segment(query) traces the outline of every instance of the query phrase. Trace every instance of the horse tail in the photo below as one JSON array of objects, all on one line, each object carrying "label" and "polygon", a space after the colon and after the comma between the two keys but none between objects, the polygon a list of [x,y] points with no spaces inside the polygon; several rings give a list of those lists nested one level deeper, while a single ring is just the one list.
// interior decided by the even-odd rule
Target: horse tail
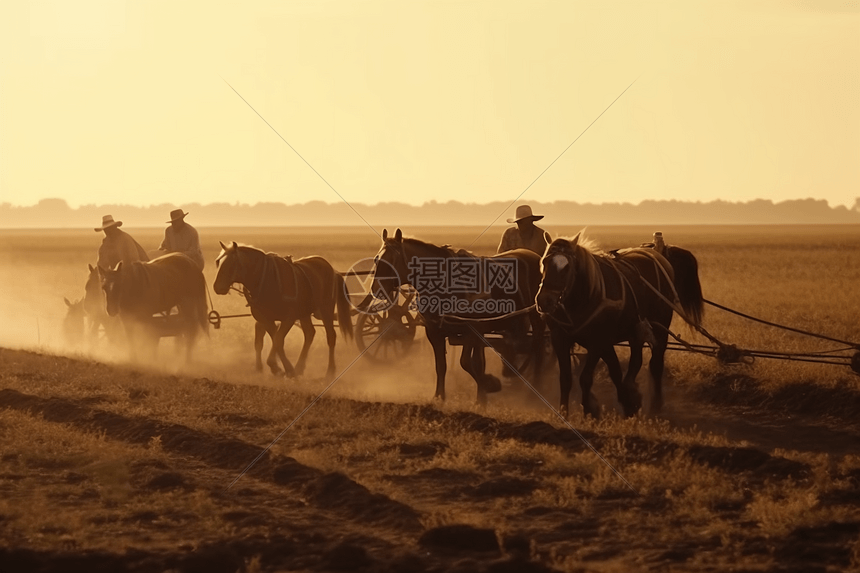
[{"label": "horse tail", "polygon": [[692,325],[700,325],[704,314],[704,300],[698,273],[698,265],[697,260],[691,252],[679,247],[671,246],[666,249],[666,258],[670,263],[674,271],[674,285],[679,297],[681,305]]},{"label": "horse tail", "polygon": [[207,300],[207,290],[208,288],[205,277],[200,269],[193,262],[195,271],[194,274],[194,281],[198,283],[195,287],[195,294],[193,304],[194,319],[203,332],[208,338],[209,334],[209,325],[208,314],[209,310]]},{"label": "horse tail", "polygon": [[338,322],[342,333],[347,339],[351,339],[354,335],[351,314],[352,305],[347,298],[346,293],[345,281],[342,275],[335,273],[334,288],[334,294],[336,302]]}]

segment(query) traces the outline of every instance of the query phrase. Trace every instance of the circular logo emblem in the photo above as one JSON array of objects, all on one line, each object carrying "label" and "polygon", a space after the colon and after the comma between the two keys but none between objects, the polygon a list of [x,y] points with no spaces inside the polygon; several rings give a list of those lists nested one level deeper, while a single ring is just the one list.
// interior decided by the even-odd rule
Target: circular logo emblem
[{"label": "circular logo emblem", "polygon": [[[396,304],[402,283],[396,269],[389,263],[385,261],[374,262],[374,258],[366,258],[358,261],[343,274],[345,293],[348,301],[358,312],[366,314],[377,314],[389,309]],[[375,274],[379,279],[387,284],[395,284],[390,297],[374,278]],[[374,282],[376,282],[376,290],[374,290]]]}]

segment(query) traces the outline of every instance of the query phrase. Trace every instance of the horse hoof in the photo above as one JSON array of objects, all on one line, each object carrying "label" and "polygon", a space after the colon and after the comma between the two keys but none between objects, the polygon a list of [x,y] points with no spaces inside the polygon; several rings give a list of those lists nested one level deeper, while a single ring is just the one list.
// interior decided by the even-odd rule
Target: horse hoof
[{"label": "horse hoof", "polygon": [[484,382],[484,391],[487,393],[493,393],[498,392],[502,390],[502,385],[500,380],[496,376],[490,375],[486,375]]}]

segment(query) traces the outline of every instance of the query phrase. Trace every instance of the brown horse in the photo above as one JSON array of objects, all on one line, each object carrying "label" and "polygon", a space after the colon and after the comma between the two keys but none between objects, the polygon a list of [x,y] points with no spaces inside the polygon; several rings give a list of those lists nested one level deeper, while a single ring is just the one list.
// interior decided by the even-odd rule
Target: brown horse
[{"label": "brown horse", "polygon": [[[559,366],[560,388],[560,411],[567,414],[572,383],[571,348],[577,343],[586,349],[587,353],[580,379],[584,412],[597,418],[599,409],[591,390],[595,367],[601,358],[606,364],[626,416],[633,416],[641,406],[641,396],[636,385],[636,377],[643,363],[642,348],[646,341],[652,347],[649,368],[654,384],[653,408],[658,411],[662,405],[662,379],[669,327],[677,300],[684,309],[684,319],[697,326],[702,315],[703,303],[699,281],[694,258],[678,257],[679,273],[675,272],[668,260],[651,248],[634,248],[605,253],[580,233],[570,240],[557,238],[548,248],[541,263],[543,279],[536,299],[538,309],[547,320]],[[630,358],[624,379],[613,345],[624,341],[630,342]]]},{"label": "brown horse", "polygon": [[85,326],[84,300],[80,299],[74,302],[69,301],[66,297],[63,299],[67,308],[67,313],[63,321],[62,328],[64,341],[69,345],[75,347],[79,346],[84,340]]},{"label": "brown horse", "polygon": [[531,352],[535,378],[539,377],[542,355],[544,322],[532,307],[540,279],[540,257],[529,250],[519,249],[488,257],[477,257],[464,250],[456,251],[449,247],[433,245],[414,238],[404,238],[399,228],[390,239],[386,229],[383,233],[383,244],[376,258],[373,281],[373,290],[392,300],[401,284],[411,284],[418,292],[419,311],[424,319],[426,335],[434,350],[436,373],[436,399],[445,400],[446,357],[446,339],[461,341],[463,346],[460,364],[473,378],[477,385],[477,403],[485,404],[487,394],[501,390],[501,383],[497,377],[486,373],[484,350],[487,344],[483,335],[492,332],[507,332],[520,339],[526,339],[530,324],[532,331]]},{"label": "brown horse", "polygon": [[88,341],[91,346],[96,344],[99,339],[100,331],[103,331],[108,342],[114,344],[120,341],[122,337],[122,323],[118,317],[109,316],[106,309],[105,293],[102,287],[102,280],[97,268],[88,264],[89,275],[85,286],[85,295],[83,301],[83,306],[86,317],[86,329]]},{"label": "brown horse", "polygon": [[208,332],[206,283],[202,271],[192,259],[181,253],[171,253],[147,262],[135,262],[125,266],[121,261],[113,270],[97,269],[102,279],[102,287],[105,293],[107,315],[120,317],[126,330],[132,358],[136,358],[138,345],[150,346],[153,350],[157,344],[159,333],[153,315],[170,312],[172,308],[178,307],[179,313],[177,318],[179,333],[183,336],[186,349],[186,360],[189,360],[199,331]]},{"label": "brown horse", "polygon": [[[311,256],[293,260],[249,246],[233,243],[227,246],[220,242],[222,250],[216,260],[217,273],[213,288],[218,295],[226,295],[233,284],[242,284],[253,315],[258,324],[255,328],[255,345],[258,367],[262,348],[262,331],[268,332],[272,340],[272,349],[267,361],[273,373],[278,372],[277,357],[281,360],[286,376],[291,377],[303,373],[307,355],[315,334],[312,314],[323,321],[329,350],[327,377],[335,374],[335,354],[336,332],[334,327],[335,307],[342,335],[350,339],[353,334],[350,307],[342,278],[323,257]],[[304,337],[304,343],[294,368],[284,352],[284,340],[296,320],[300,321]]]}]

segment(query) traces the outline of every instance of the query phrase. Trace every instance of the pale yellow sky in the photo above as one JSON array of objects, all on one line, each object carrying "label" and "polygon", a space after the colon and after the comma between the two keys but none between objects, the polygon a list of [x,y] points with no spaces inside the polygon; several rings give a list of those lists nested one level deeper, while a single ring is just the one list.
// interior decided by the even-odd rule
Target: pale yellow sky
[{"label": "pale yellow sky", "polygon": [[644,199],[728,200],[817,198],[851,206],[860,193],[860,1],[626,2],[506,2],[502,1],[364,2],[352,0],[272,2],[119,2],[112,0],[33,0],[0,3],[0,201],[26,206],[48,197],[62,197],[74,206],[90,203],[286,202],[339,201],[337,196],[223,81],[228,81],[348,202],[513,200],[635,79],[636,83],[523,196],[522,200],[637,203]]}]

